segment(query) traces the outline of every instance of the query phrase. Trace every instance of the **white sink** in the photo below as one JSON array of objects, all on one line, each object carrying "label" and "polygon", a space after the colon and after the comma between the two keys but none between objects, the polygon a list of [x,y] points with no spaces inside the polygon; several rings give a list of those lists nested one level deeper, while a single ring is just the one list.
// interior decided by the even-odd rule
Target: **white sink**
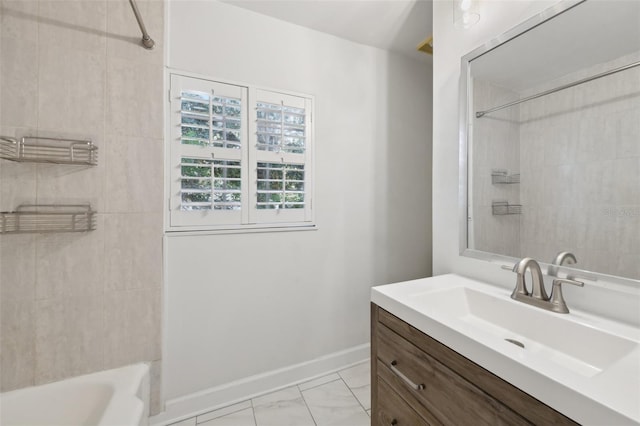
[{"label": "white sink", "polygon": [[[559,314],[510,299],[511,290],[452,274],[371,288],[371,301],[391,313],[517,387],[578,422],[585,425],[620,424],[640,425],[640,329],[574,309],[568,314]],[[571,299],[566,300],[571,309]]]},{"label": "white sink", "polygon": [[526,355],[532,357],[542,357],[565,368],[588,377],[598,374],[635,349],[639,343],[572,320],[567,315],[549,312],[536,307],[532,307],[510,299],[467,287],[455,287],[455,288],[418,293],[411,296],[419,306],[436,318],[453,325],[457,323],[462,328],[504,341],[510,338],[512,344],[522,343],[523,348],[517,347]]}]

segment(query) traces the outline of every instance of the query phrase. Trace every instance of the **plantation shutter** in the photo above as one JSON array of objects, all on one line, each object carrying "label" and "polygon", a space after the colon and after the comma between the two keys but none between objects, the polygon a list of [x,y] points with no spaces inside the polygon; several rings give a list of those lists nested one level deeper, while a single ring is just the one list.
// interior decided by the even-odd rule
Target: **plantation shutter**
[{"label": "plantation shutter", "polygon": [[311,99],[262,89],[254,89],[251,94],[254,116],[250,118],[250,133],[255,136],[255,146],[250,150],[249,159],[251,165],[249,180],[256,185],[251,189],[249,219],[251,223],[281,223],[308,222],[312,221],[311,210],[312,201],[311,196],[312,175],[311,164],[312,147],[311,142]]},{"label": "plantation shutter", "polygon": [[185,226],[243,224],[248,219],[248,190],[245,174],[248,156],[247,119],[247,88],[239,86],[176,75],[172,75],[170,95],[171,178],[170,219],[171,226]]}]

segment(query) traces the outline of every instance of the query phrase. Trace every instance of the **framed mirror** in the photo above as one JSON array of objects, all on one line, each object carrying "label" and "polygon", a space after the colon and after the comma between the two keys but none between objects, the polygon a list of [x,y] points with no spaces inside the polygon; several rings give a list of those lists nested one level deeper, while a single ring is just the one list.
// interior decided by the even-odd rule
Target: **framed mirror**
[{"label": "framed mirror", "polygon": [[563,1],[462,57],[460,113],[460,156],[461,255],[513,264],[522,257],[532,257],[539,261],[548,274],[640,284],[640,2],[625,0]]}]

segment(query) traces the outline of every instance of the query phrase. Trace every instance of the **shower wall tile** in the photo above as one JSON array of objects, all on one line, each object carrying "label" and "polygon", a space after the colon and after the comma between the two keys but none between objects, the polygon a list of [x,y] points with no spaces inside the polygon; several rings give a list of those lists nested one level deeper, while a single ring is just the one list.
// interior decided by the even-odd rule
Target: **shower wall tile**
[{"label": "shower wall tile", "polygon": [[[31,299],[20,298],[16,299],[3,296],[0,300],[0,346],[2,350],[0,354],[0,390],[4,391],[24,387],[35,385],[35,368],[36,362],[34,341],[32,337],[35,331],[35,301]],[[12,285],[16,285],[15,281]]]},{"label": "shower wall tile", "polygon": [[150,50],[141,48],[141,32],[128,2],[108,1],[107,30],[110,35],[107,40],[107,56],[133,60],[137,63],[146,62],[163,65],[164,38],[163,34],[164,30],[163,22],[164,6],[163,2],[155,0],[138,0],[137,4],[141,14],[144,18],[146,28],[148,33],[155,43],[154,48]]},{"label": "shower wall tile", "polygon": [[54,132],[40,130],[37,135],[44,137],[57,137],[74,139],[91,140],[98,149],[98,164],[94,166],[46,164],[37,164],[37,203],[42,204],[54,204],[58,203],[73,204],[90,204],[93,210],[100,212],[104,211],[104,193],[106,164],[105,159],[105,153],[106,149],[103,134],[89,132],[78,134],[58,131]]},{"label": "shower wall tile", "polygon": [[0,235],[0,281],[2,284],[0,287],[0,299],[5,300],[32,300],[35,296],[35,285],[36,277],[35,273],[36,255],[36,235],[8,234],[6,235]]},{"label": "shower wall tile", "polygon": [[0,235],[0,298],[0,364],[0,392],[20,387],[34,385],[35,355],[35,343],[32,337],[35,330],[35,303],[34,299],[35,287],[35,235]]},{"label": "shower wall tile", "polygon": [[81,50],[104,54],[106,47],[106,40],[105,36],[107,17],[107,9],[106,0],[86,0],[82,1],[66,0],[39,0],[39,33],[41,46],[46,48],[53,47],[69,50]]},{"label": "shower wall tile", "polygon": [[[543,248],[549,251],[541,258],[552,258],[555,252],[562,250],[574,251],[580,268],[640,279],[637,268],[630,259],[640,259],[640,249],[637,237],[640,213],[636,208],[640,203],[640,119],[640,94],[637,90],[640,72],[634,69],[523,104],[521,109],[522,197],[523,204],[532,206],[521,219],[523,234],[521,252],[529,256]],[[564,77],[548,85],[553,86],[578,79],[638,60],[637,55],[631,55]],[[556,246],[545,247],[548,243],[541,240],[545,235],[558,242]],[[543,184],[535,177],[543,174]],[[537,154],[542,148],[544,156]]]},{"label": "shower wall tile", "polygon": [[107,290],[127,290],[145,288],[160,288],[162,280],[162,235],[159,231],[162,227],[162,213],[148,213],[146,214],[108,214],[105,218],[105,255],[102,261],[105,266],[105,286]]},{"label": "shower wall tile", "polygon": [[[107,68],[107,107],[106,116],[107,134],[113,136],[128,136],[159,139],[163,137],[163,70],[162,66],[154,63],[138,62],[116,57],[109,57]],[[126,104],[126,108],[121,107]]]},{"label": "shower wall tile", "polygon": [[[492,201],[507,201],[511,204],[520,204],[520,184],[492,184],[492,170],[499,169],[507,170],[509,174],[521,173],[519,134],[519,106],[497,112],[485,118],[474,121],[472,149],[473,167],[471,183],[473,192],[472,211],[472,219],[469,223],[473,228],[473,249],[512,256],[517,256],[520,250],[520,222],[518,215],[492,215]],[[474,110],[483,110],[518,98],[515,92],[477,80],[474,84]]]},{"label": "shower wall tile", "polygon": [[162,364],[161,360],[151,361],[150,368],[150,385],[151,389],[150,402],[150,412],[154,413],[158,413],[164,410],[164,404],[162,399],[162,395],[161,391],[162,387]]},{"label": "shower wall tile", "polygon": [[105,368],[111,368],[129,364],[143,360],[158,360],[161,356],[160,336],[161,332],[161,287],[119,291],[107,291],[105,295],[105,314],[104,321],[107,326],[103,338],[104,344]]},{"label": "shower wall tile", "polygon": [[[29,163],[19,163],[2,160],[0,163],[0,211],[12,211],[22,204],[34,204],[36,201],[36,165]],[[36,130],[28,128],[17,128],[5,126],[0,126],[0,135],[6,136],[18,139],[25,135],[36,134]]]},{"label": "shower wall tile", "polygon": [[11,210],[21,203],[90,203],[98,213],[97,231],[77,234],[0,235],[0,306],[2,321],[0,338],[1,368],[0,390],[4,391],[96,371],[127,363],[152,361],[153,414],[160,410],[160,329],[162,262],[163,126],[163,1],[137,1],[157,48],[149,52],[140,46],[139,28],[128,3],[103,0],[66,0],[0,1],[0,83],[3,97],[0,101],[0,134],[19,138],[26,135],[54,136],[78,139],[89,138],[99,147],[97,167],[0,162],[0,211]]},{"label": "shower wall tile", "polygon": [[39,129],[61,131],[76,134],[78,139],[94,134],[100,134],[104,132],[105,90],[105,76],[106,58],[104,53],[60,48],[52,46],[39,50],[39,100],[38,105]]},{"label": "shower wall tile", "polygon": [[37,301],[35,343],[36,341],[36,362],[35,379],[36,385],[101,370],[104,368],[104,349],[105,343],[100,331],[104,328],[104,291],[82,291],[72,295]]},{"label": "shower wall tile", "polygon": [[[640,204],[640,157],[634,157],[636,158],[618,159],[615,162],[615,173],[614,177],[615,181],[614,203],[618,205],[631,204]],[[636,141],[640,144],[640,139]]]},{"label": "shower wall tile", "polygon": [[118,136],[110,136],[105,153],[105,160],[107,164],[106,181],[106,204],[105,211],[110,213],[119,212],[156,212],[161,211],[163,204],[163,139],[158,139]]},{"label": "shower wall tile", "polygon": [[0,3],[1,7],[0,14],[0,28],[2,39],[10,38],[17,39],[22,39],[27,41],[36,43],[38,40],[38,1],[10,0],[2,0]]},{"label": "shower wall tile", "polygon": [[36,300],[47,299],[69,297],[87,292],[98,294],[104,289],[105,228],[102,215],[97,215],[95,231],[84,233],[55,233],[38,235],[37,241],[36,286]]},{"label": "shower wall tile", "polygon": [[36,127],[38,122],[38,69],[39,61],[37,43],[27,38],[16,38],[4,36],[10,30],[3,28],[1,32],[0,49],[2,56],[11,59],[0,61],[0,89],[2,93],[0,100],[0,125],[15,127]]},{"label": "shower wall tile", "polygon": [[[640,121],[638,118],[638,113],[639,108],[633,109],[628,109],[621,112],[619,116],[616,117],[616,128],[619,129],[616,140],[616,158],[623,158],[640,157],[640,143],[637,142],[640,140]],[[640,99],[640,94],[637,98]]]}]

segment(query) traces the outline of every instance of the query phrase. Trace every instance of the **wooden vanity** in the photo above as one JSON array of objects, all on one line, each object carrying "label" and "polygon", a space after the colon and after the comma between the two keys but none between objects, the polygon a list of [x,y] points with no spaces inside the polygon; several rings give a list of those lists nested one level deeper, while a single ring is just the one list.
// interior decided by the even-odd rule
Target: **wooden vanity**
[{"label": "wooden vanity", "polygon": [[577,423],[481,367],[381,308],[371,303],[371,340],[372,426],[465,425],[576,425]]}]

